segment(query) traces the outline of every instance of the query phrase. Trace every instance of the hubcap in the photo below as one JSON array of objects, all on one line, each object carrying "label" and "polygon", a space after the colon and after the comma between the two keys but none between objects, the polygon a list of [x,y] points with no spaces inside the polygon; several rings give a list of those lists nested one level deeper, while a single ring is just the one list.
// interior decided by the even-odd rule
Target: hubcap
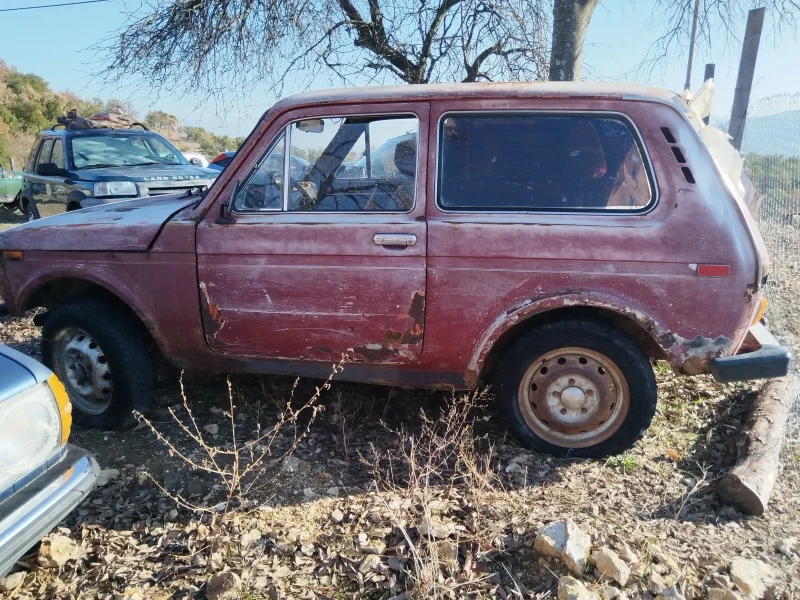
[{"label": "hubcap", "polygon": [[522,378],[518,392],[518,402],[525,422],[537,436],[555,445],[568,448],[582,448],[595,445],[607,439],[616,432],[624,421],[630,405],[629,393],[627,383],[618,366],[606,356],[585,348],[570,347],[556,350],[541,356],[530,365]]},{"label": "hubcap", "polygon": [[58,332],[54,345],[54,369],[69,393],[70,398],[79,410],[91,414],[100,414],[108,408],[112,395],[112,381],[111,370],[104,353],[97,342],[84,330],[74,327],[69,327]]}]

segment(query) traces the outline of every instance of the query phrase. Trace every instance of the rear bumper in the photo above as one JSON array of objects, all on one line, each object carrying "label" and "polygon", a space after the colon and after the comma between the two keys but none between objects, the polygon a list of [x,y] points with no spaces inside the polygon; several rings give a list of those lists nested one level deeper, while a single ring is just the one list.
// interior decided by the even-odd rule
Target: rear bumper
[{"label": "rear bumper", "polygon": [[791,359],[791,354],[789,350],[781,345],[761,323],[750,328],[741,349],[737,355],[715,358],[710,361],[709,370],[716,381],[723,382],[728,382],[775,378],[785,376],[788,372]]},{"label": "rear bumper", "polygon": [[0,577],[4,576],[13,566],[15,562],[61,521],[78,504],[86,497],[96,484],[100,466],[84,450],[68,444],[62,457],[39,476],[0,504]]}]

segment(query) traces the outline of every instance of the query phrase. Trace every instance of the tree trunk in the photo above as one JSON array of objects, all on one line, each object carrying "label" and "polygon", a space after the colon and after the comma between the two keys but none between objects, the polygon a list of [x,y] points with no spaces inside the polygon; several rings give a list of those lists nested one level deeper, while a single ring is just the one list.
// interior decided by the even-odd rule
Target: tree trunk
[{"label": "tree trunk", "polygon": [[781,443],[794,396],[789,377],[773,380],[764,384],[754,404],[752,412],[747,421],[745,446],[741,450],[736,466],[720,482],[717,490],[719,495],[725,503],[733,504],[748,514],[762,515],[765,511],[779,472]]},{"label": "tree trunk", "polygon": [[553,15],[553,33],[551,53],[549,80],[554,81],[580,81],[582,64],[582,48],[587,27],[599,0],[554,0]]}]

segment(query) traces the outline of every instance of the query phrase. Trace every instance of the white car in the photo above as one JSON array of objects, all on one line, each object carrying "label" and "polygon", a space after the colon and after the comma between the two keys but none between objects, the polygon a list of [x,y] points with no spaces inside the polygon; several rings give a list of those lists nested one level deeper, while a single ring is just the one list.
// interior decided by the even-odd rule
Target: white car
[{"label": "white car", "polygon": [[64,386],[50,370],[31,358],[0,344],[0,579],[4,576],[24,554],[61,521],[95,486],[99,470],[98,464],[86,451],[67,443],[72,420],[70,403]]},{"label": "white car", "polygon": [[207,168],[209,164],[208,160],[205,156],[200,153],[196,152],[182,152],[183,156],[191,163],[195,165],[200,167]]}]

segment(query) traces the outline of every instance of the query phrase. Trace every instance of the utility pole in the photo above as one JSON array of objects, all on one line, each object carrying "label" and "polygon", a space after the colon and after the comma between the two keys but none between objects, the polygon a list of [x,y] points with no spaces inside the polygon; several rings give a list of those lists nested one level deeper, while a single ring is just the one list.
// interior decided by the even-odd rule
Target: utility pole
[{"label": "utility pole", "polygon": [[695,0],[689,48],[687,69],[686,78],[684,89],[689,90],[690,88],[691,74],[693,59],[696,38],[696,34],[699,14],[699,6],[700,0]]},{"label": "utility pole", "polygon": [[[704,76],[703,83],[707,82],[710,79],[714,79],[715,69],[715,63],[707,63],[705,66]],[[708,126],[710,119],[710,112],[703,120],[704,124]]]},{"label": "utility pole", "polygon": [[755,68],[763,24],[765,9],[760,8],[749,10],[734,96],[728,133],[733,138],[732,143],[737,150],[741,149]]}]

